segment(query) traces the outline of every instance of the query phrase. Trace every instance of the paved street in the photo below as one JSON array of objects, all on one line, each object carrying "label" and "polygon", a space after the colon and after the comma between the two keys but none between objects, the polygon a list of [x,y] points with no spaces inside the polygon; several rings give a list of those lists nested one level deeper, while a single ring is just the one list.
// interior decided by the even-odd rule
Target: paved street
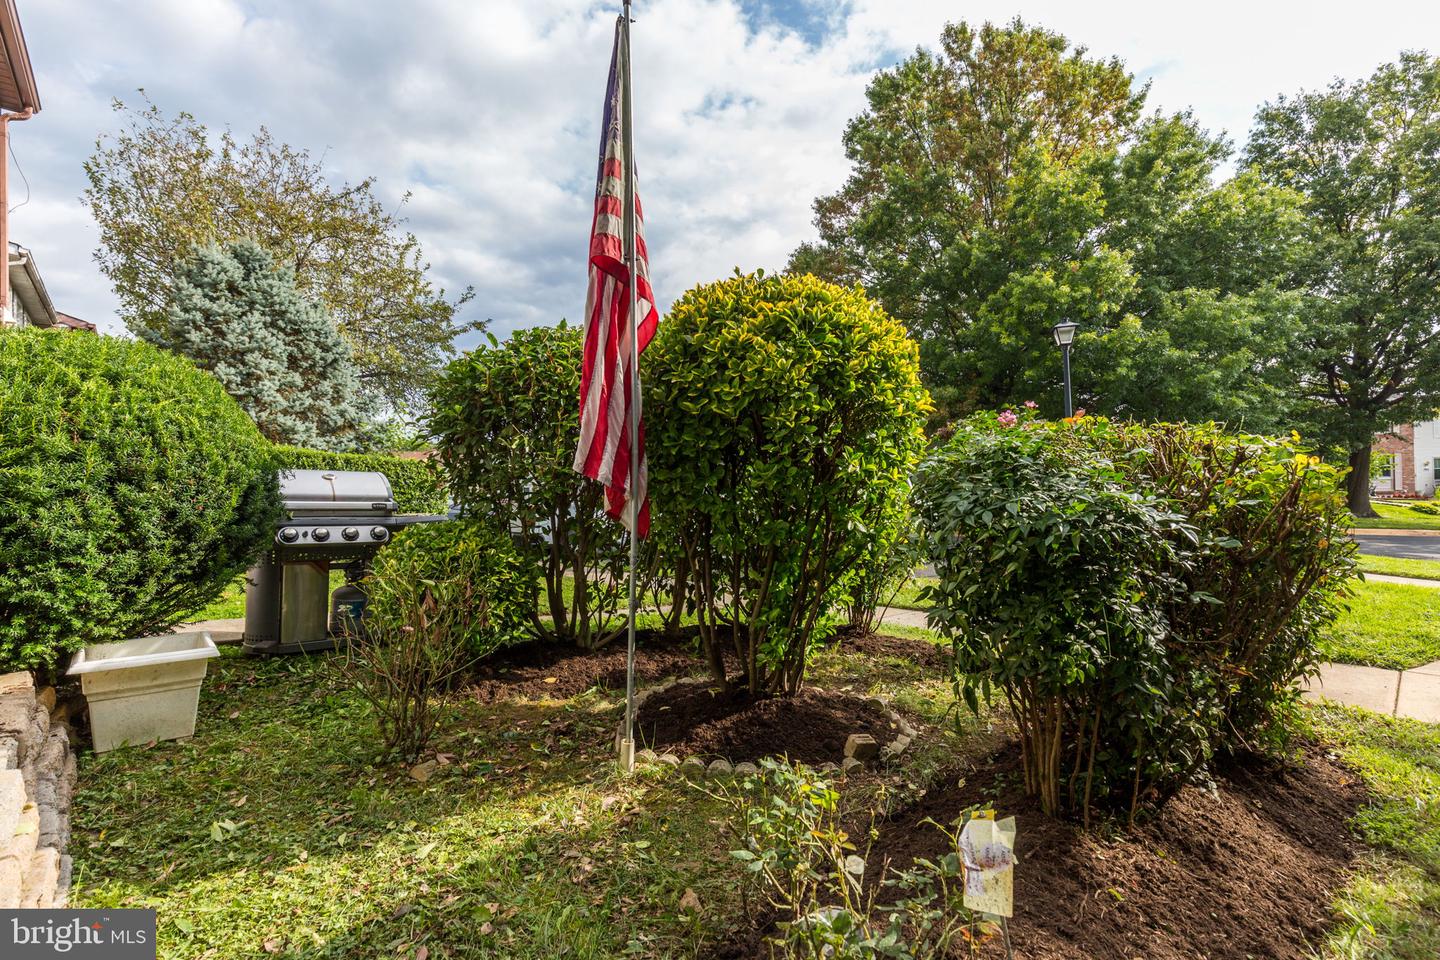
[{"label": "paved street", "polygon": [[1374,533],[1353,533],[1352,537],[1360,546],[1360,553],[1389,557],[1432,560],[1440,561],[1440,536],[1409,535],[1402,533],[1378,531]]}]

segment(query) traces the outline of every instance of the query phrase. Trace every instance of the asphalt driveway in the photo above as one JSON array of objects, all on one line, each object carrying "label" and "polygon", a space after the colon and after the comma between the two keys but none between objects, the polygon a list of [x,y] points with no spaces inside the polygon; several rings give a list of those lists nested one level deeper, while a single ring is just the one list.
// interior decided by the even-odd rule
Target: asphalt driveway
[{"label": "asphalt driveway", "polygon": [[1355,533],[1351,535],[1359,545],[1360,553],[1390,557],[1440,561],[1440,536],[1421,536],[1386,533],[1381,530],[1374,533]]}]

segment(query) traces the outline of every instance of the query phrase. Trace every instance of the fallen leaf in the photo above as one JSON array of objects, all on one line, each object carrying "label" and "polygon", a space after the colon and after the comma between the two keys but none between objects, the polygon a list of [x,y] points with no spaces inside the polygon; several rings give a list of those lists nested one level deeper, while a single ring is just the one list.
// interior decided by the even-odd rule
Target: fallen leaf
[{"label": "fallen leaf", "polygon": [[416,951],[414,960],[428,960],[429,952],[427,946],[422,945]]},{"label": "fallen leaf", "polygon": [[267,953],[278,954],[281,950],[281,945],[277,940],[271,939],[266,939],[263,943],[263,948]]},{"label": "fallen leaf", "polygon": [[554,684],[558,682],[558,677],[552,677],[554,676],[544,678],[543,682],[547,684]]},{"label": "fallen leaf", "polygon": [[700,903],[697,896],[692,889],[687,887],[679,903],[680,910],[695,913],[700,913]]}]

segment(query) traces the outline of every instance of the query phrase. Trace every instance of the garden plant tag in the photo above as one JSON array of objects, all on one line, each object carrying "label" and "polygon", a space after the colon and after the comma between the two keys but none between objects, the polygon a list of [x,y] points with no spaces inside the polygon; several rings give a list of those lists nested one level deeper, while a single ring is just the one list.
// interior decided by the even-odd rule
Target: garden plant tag
[{"label": "garden plant tag", "polygon": [[988,915],[1008,918],[1012,916],[1014,853],[1016,829],[1014,816],[997,822],[992,819],[972,819],[965,824],[960,837],[960,847],[965,869],[963,902],[967,908]]}]

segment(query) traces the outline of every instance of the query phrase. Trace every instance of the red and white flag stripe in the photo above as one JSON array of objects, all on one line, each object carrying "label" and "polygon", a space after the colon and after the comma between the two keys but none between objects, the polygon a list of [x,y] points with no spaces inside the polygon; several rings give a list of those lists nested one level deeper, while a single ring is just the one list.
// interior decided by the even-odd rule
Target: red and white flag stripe
[{"label": "red and white flag stripe", "polygon": [[[643,420],[639,432],[639,467],[633,474],[630,468],[629,410],[633,402],[639,409],[642,398],[631,395],[632,382],[638,392],[638,370],[632,379],[629,275],[624,256],[624,142],[622,126],[624,88],[619,73],[622,50],[622,25],[618,22],[606,98],[589,253],[589,280],[585,317],[580,413],[580,436],[573,469],[606,485],[607,513],[629,525],[628,497],[635,496],[640,505],[635,533],[642,538],[649,533],[649,511]],[[638,352],[646,350],[659,322],[650,281],[640,201],[637,189],[632,190],[636,229]]]}]

